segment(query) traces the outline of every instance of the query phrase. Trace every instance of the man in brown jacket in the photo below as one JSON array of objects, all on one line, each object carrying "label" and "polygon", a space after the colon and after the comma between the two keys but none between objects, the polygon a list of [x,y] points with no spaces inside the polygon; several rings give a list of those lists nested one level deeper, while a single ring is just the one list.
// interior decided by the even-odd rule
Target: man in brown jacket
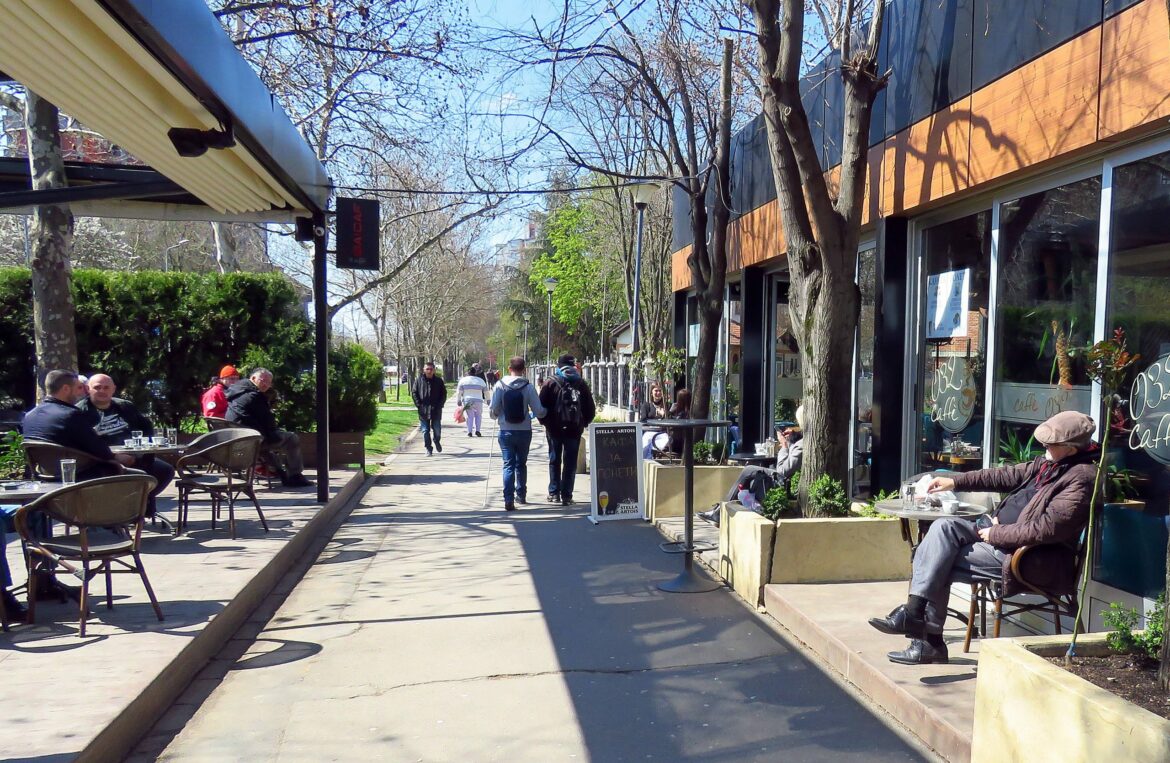
[{"label": "man in brown jacket", "polygon": [[1011,554],[1022,546],[1051,544],[1054,573],[1075,574],[1071,562],[1076,544],[1087,523],[1095,473],[1094,420],[1083,414],[1066,410],[1036,427],[1034,438],[1046,447],[1045,455],[1029,463],[937,477],[930,483],[929,492],[952,490],[1001,492],[1007,494],[989,523],[982,527],[963,519],[949,518],[933,522],[914,555],[908,601],[883,618],[872,618],[868,622],[883,633],[905,635],[913,640],[907,649],[888,653],[890,661],[905,664],[946,663],[948,656],[942,633],[951,582],[971,579],[973,573],[981,577],[1000,577],[1009,596],[1017,587],[1010,574]]}]

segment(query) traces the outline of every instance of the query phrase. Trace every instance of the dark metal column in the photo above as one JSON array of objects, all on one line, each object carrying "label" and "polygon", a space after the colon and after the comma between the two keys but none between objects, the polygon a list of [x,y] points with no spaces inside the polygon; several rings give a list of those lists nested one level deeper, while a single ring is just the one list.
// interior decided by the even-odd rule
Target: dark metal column
[{"label": "dark metal column", "polygon": [[767,410],[769,382],[766,374],[769,321],[769,300],[768,279],[762,268],[749,267],[744,269],[741,287],[742,311],[741,340],[741,451],[751,452],[754,443],[764,440],[771,429],[771,412]]},{"label": "dark metal column", "polygon": [[314,248],[313,267],[313,290],[315,334],[316,415],[317,487],[317,501],[325,504],[329,498],[329,404],[328,381],[329,322],[327,306],[327,228],[324,215],[318,214],[313,217]]}]

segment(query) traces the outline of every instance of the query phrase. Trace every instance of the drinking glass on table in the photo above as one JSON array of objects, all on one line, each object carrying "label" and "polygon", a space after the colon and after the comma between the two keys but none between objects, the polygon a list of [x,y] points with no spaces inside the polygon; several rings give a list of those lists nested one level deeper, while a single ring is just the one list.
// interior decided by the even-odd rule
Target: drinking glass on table
[{"label": "drinking glass on table", "polygon": [[142,445],[144,432],[141,430],[135,430],[131,432],[131,436],[134,441],[134,446],[138,446]]},{"label": "drinking glass on table", "polygon": [[166,444],[172,446],[177,445],[177,429],[169,426],[165,431]]},{"label": "drinking glass on table", "polygon": [[60,462],[60,469],[61,479],[63,484],[72,484],[76,482],[76,475],[77,463],[76,459],[62,459]]},{"label": "drinking glass on table", "polygon": [[151,436],[150,439],[150,444],[155,447],[162,447],[166,446],[167,442],[165,436]]}]

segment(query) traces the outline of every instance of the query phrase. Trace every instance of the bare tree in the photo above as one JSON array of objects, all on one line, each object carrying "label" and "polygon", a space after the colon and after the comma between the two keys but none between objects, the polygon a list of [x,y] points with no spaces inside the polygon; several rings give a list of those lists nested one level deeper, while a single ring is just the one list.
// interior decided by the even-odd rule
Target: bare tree
[{"label": "bare tree", "polygon": [[792,327],[802,356],[804,372],[804,413],[806,430],[800,495],[804,499],[812,479],[826,473],[844,481],[849,464],[850,399],[852,350],[859,311],[859,292],[854,276],[866,178],[868,137],[874,98],[886,82],[878,70],[878,47],[883,23],[884,3],[878,2],[873,7],[864,44],[854,51],[852,30],[859,28],[855,1],[843,0],[837,23],[842,64],[839,73],[844,83],[844,116],[840,173],[836,189],[830,187],[800,96],[801,53],[805,44],[805,9],[802,0],[749,0],[757,28],[761,91],[773,174],[790,272],[789,307]]}]

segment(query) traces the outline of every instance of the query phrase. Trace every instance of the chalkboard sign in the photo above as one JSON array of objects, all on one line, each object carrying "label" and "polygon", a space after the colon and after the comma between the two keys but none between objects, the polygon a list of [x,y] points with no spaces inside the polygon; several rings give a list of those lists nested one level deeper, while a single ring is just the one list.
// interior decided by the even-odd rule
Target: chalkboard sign
[{"label": "chalkboard sign", "polygon": [[1164,464],[1170,464],[1170,355],[1164,355],[1135,378],[1130,392],[1130,414],[1134,424],[1129,440],[1129,448],[1143,451],[1156,460]]},{"label": "chalkboard sign", "polygon": [[595,522],[624,519],[644,519],[643,490],[642,430],[640,423],[605,423],[589,425],[589,448],[592,497],[590,520]]}]

